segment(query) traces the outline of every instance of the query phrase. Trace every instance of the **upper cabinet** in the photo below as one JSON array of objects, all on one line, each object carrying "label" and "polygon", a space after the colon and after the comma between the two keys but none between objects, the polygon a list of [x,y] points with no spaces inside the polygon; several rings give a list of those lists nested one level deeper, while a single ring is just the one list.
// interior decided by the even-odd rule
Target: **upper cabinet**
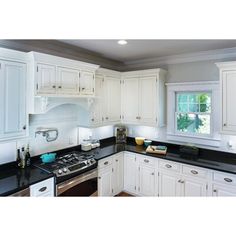
[{"label": "upper cabinet", "polygon": [[221,132],[227,134],[236,134],[236,111],[234,102],[236,98],[235,90],[236,86],[236,61],[234,62],[228,62],[216,63],[219,68],[220,75],[220,79],[221,105]]},{"label": "upper cabinet", "polygon": [[165,93],[165,79],[166,71],[161,69],[150,69],[152,70],[135,71],[122,73],[122,122],[130,124],[139,124],[151,126],[158,126],[160,127],[165,125],[165,100],[166,102]]},{"label": "upper cabinet", "polygon": [[[29,75],[30,79],[29,88],[29,95],[31,100],[29,108],[31,114],[37,113],[41,113],[45,112],[45,108],[47,105],[39,102],[39,100],[46,102],[45,98],[51,98],[55,97],[60,98],[79,98],[81,97],[86,98],[90,98],[95,96],[95,71],[100,66],[91,64],[45,54],[34,52],[27,53],[30,61],[29,70]],[[41,100],[39,99],[41,96]]]},{"label": "upper cabinet", "polygon": [[[17,52],[14,59],[10,57],[11,55],[11,51],[4,50],[0,50],[0,141],[2,141],[19,138],[25,137],[27,134],[28,125],[27,112],[26,100],[27,62],[23,60],[21,60],[21,56],[17,56]],[[1,59],[5,57],[9,56],[9,60]]]}]

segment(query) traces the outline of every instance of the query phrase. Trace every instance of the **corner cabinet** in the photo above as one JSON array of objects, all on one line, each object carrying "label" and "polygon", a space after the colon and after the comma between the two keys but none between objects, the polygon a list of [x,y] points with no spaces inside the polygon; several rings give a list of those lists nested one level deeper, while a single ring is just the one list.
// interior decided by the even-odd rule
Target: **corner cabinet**
[{"label": "corner cabinet", "polygon": [[136,124],[140,125],[155,126],[161,127],[165,125],[165,90],[165,81],[166,71],[161,69],[153,69],[149,70],[144,70],[140,71],[126,72],[122,73],[122,122],[129,124]]},{"label": "corner cabinet", "polygon": [[[25,137],[27,134],[28,124],[26,98],[27,64],[23,62],[12,61],[8,60],[0,60],[0,141]],[[0,50],[0,59],[2,54]]]},{"label": "corner cabinet", "polygon": [[236,98],[235,90],[236,84],[236,61],[232,62],[228,62],[216,63],[219,69],[220,79],[221,102],[221,132],[227,134],[236,134],[236,113],[235,104],[234,102]]},{"label": "corner cabinet", "polygon": [[29,83],[29,91],[30,103],[29,108],[31,114],[44,113],[37,107],[44,106],[39,104],[39,98],[63,98],[65,102],[67,98],[91,98],[95,96],[95,71],[100,66],[82,62],[40,53],[34,52],[29,52],[28,55],[30,63],[29,64],[29,74],[30,78]]}]

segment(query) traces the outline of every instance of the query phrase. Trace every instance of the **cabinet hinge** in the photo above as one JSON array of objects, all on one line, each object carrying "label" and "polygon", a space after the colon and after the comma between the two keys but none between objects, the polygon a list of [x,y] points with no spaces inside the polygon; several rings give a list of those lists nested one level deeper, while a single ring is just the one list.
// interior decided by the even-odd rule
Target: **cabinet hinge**
[{"label": "cabinet hinge", "polygon": [[120,114],[120,118],[121,120],[121,116]]},{"label": "cabinet hinge", "polygon": [[124,115],[122,115],[122,119],[124,119]]},{"label": "cabinet hinge", "polygon": [[114,169],[112,167],[112,172],[114,172]]},{"label": "cabinet hinge", "polygon": [[113,194],[113,190],[112,188],[112,192]]},{"label": "cabinet hinge", "polygon": [[156,124],[157,122],[157,116],[156,118]]},{"label": "cabinet hinge", "polygon": [[138,187],[138,191],[140,191],[140,187]]},{"label": "cabinet hinge", "polygon": [[1,68],[1,62],[0,64],[0,70]]},{"label": "cabinet hinge", "polygon": [[79,79],[81,74],[79,71]]},{"label": "cabinet hinge", "polygon": [[104,82],[104,78],[103,77],[102,82]]},{"label": "cabinet hinge", "polygon": [[159,193],[157,195],[159,198]]},{"label": "cabinet hinge", "polygon": [[38,90],[38,82],[36,85],[36,90]]},{"label": "cabinet hinge", "polygon": [[94,87],[93,89],[93,93],[95,91]]},{"label": "cabinet hinge", "polygon": [[37,67],[37,73],[38,71],[38,65]]},{"label": "cabinet hinge", "polygon": [[208,190],[208,185],[206,185],[206,190]]},{"label": "cabinet hinge", "polygon": [[158,176],[160,176],[160,173],[158,171]]},{"label": "cabinet hinge", "polygon": [[136,186],[134,188],[136,191]]},{"label": "cabinet hinge", "polygon": [[136,158],[135,156],[135,160],[136,162]]},{"label": "cabinet hinge", "polygon": [[157,79],[156,77],[156,81],[157,83]]},{"label": "cabinet hinge", "polygon": [[139,170],[140,172],[140,168],[139,166]]}]

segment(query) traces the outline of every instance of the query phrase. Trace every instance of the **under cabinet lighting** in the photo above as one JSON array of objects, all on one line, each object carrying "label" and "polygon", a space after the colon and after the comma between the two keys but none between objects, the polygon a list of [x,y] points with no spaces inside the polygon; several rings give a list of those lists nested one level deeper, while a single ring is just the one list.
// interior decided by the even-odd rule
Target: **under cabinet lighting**
[{"label": "under cabinet lighting", "polygon": [[118,44],[122,45],[126,45],[127,43],[127,41],[125,40],[120,40],[119,39]]}]

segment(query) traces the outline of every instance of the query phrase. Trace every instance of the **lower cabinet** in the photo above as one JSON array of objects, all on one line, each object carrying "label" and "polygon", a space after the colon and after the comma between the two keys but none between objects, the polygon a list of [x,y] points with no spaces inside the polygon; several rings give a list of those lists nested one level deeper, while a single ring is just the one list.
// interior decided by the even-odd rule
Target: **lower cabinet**
[{"label": "lower cabinet", "polygon": [[123,153],[120,153],[99,161],[98,168],[98,196],[113,196],[123,191],[124,185],[123,178],[124,180],[124,168],[123,157]]},{"label": "lower cabinet", "polygon": [[228,187],[230,186],[225,186],[217,184],[213,184],[212,196],[219,197],[235,197],[236,195],[236,188]]},{"label": "lower cabinet", "polygon": [[49,178],[49,179],[42,181],[38,183],[34,184],[30,186],[30,196],[33,197],[51,197],[55,196],[55,183],[54,178]]},{"label": "lower cabinet", "polygon": [[203,196],[207,196],[207,190],[208,186],[206,182],[204,182],[197,180],[189,179],[185,179],[184,181],[183,179],[182,192],[181,196],[194,196],[198,197]]}]

